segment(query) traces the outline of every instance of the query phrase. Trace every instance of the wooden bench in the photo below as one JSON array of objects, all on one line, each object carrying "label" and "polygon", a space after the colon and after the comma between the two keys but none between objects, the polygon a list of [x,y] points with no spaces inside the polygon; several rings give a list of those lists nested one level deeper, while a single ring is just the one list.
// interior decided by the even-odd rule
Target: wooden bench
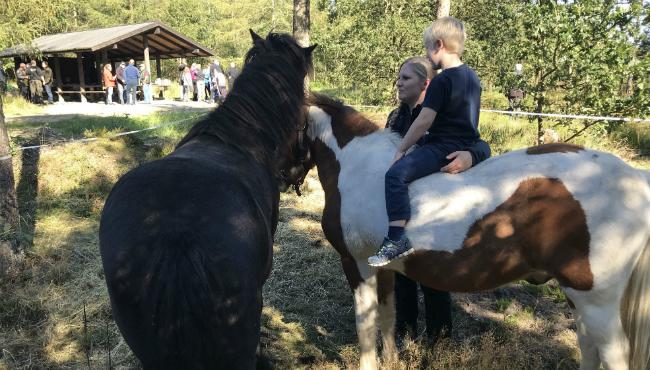
[{"label": "wooden bench", "polygon": [[66,84],[58,86],[55,93],[58,95],[58,102],[64,102],[62,94],[80,94],[80,98],[81,102],[87,102],[85,94],[104,94],[105,92],[103,89],[102,85],[86,85],[82,87],[78,84]]}]

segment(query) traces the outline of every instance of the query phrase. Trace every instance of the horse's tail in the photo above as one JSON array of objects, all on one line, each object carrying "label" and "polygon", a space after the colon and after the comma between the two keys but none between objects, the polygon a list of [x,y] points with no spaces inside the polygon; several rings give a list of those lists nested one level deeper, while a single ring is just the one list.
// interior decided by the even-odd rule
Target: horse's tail
[{"label": "horse's tail", "polygon": [[[629,368],[633,370],[646,370],[650,364],[650,241],[649,239],[642,253],[634,268],[621,302],[621,317],[624,329],[628,337],[630,345]],[[647,177],[650,178],[650,172],[646,171]]]}]

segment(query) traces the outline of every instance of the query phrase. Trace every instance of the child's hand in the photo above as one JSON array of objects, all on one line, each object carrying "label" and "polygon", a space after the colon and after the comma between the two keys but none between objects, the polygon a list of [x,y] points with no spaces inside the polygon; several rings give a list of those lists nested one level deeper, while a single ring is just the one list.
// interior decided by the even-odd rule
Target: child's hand
[{"label": "child's hand", "polygon": [[446,158],[452,160],[449,164],[441,168],[440,172],[446,172],[452,174],[456,174],[464,171],[472,167],[472,157],[469,151],[457,151],[448,155]]},{"label": "child's hand", "polygon": [[396,162],[402,158],[405,154],[404,152],[398,150],[395,154],[395,155],[392,161],[390,166],[392,167]]}]

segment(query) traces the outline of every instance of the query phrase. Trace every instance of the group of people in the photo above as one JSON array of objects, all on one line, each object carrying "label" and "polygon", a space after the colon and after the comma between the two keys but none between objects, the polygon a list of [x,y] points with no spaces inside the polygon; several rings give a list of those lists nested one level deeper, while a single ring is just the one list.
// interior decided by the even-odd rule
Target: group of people
[{"label": "group of people", "polygon": [[[53,104],[53,99],[52,86],[54,81],[52,69],[49,66],[47,61],[41,61],[41,68],[37,64],[36,60],[31,60],[30,64],[20,63],[16,73],[17,86],[21,96],[35,104]],[[7,77],[0,60],[0,94],[6,90]],[[47,100],[44,99],[44,91],[46,94]]]},{"label": "group of people", "polygon": [[8,77],[6,71],[4,70],[4,66],[2,60],[0,60],[0,95],[3,95],[7,90],[7,83]]},{"label": "group of people", "polygon": [[102,76],[102,82],[106,95],[105,104],[114,104],[113,99],[114,91],[116,87],[120,104],[135,104],[137,100],[137,91],[139,86],[142,88],[143,102],[148,104],[152,102],[152,97],[151,74],[148,68],[143,64],[141,64],[139,70],[135,65],[134,59],[130,59],[127,66],[126,62],[121,62],[113,75],[111,62],[104,65]]},{"label": "group of people", "polygon": [[178,67],[179,73],[179,84],[181,88],[181,95],[180,97],[182,101],[196,101],[221,102],[225,99],[235,80],[239,76],[240,72],[235,63],[231,63],[228,70],[224,72],[218,60],[215,60],[211,63],[204,65],[196,63],[189,65],[183,59]]}]

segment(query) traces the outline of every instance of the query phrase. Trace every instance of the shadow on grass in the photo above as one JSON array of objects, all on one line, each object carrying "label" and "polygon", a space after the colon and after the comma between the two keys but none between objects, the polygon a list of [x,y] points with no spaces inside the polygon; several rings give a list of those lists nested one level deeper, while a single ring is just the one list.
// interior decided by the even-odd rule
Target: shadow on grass
[{"label": "shadow on grass", "polygon": [[[17,195],[20,218],[20,242],[22,249],[27,250],[33,248],[33,243],[36,221],[36,215],[38,202],[39,166],[41,153],[40,148],[36,148],[22,151],[20,176],[16,191]],[[34,141],[27,143],[27,145],[38,145],[38,142]]]},{"label": "shadow on grass", "polygon": [[[88,355],[92,368],[108,368],[108,352],[112,352],[112,365],[137,369],[137,362],[124,343],[112,319],[98,248],[98,224],[102,205],[114,182],[102,169],[62,194],[56,194],[46,189],[39,194],[38,177],[44,170],[39,171],[39,165],[43,166],[39,151],[29,150],[24,151],[18,194],[21,214],[24,221],[24,234],[31,248],[22,270],[8,280],[0,281],[0,322],[0,369],[4,364],[10,368],[88,368]],[[145,157],[139,145],[127,145],[128,156],[136,165]],[[37,222],[41,223],[38,235],[33,234]],[[53,155],[47,160],[57,160]]]},{"label": "shadow on grass", "polygon": [[[285,205],[281,207],[280,222],[276,236],[277,246],[274,256],[274,269],[264,289],[265,309],[263,320],[262,339],[263,348],[275,365],[281,368],[290,368],[333,363],[337,366],[357,365],[355,319],[351,292],[345,280],[338,255],[329,245],[320,231],[316,232],[311,228],[319,227],[320,215],[312,211],[302,211]],[[553,296],[546,296],[539,290],[513,284],[492,291],[472,294],[453,294],[454,339],[452,344],[430,348],[423,342],[421,349],[432,353],[415,360],[406,353],[401,363],[423,368],[455,368],[462,365],[452,362],[466,353],[470,366],[475,366],[493,355],[498,357],[497,364],[511,363],[511,368],[526,368],[571,369],[579,367],[575,357],[576,349],[557,338],[570,334],[573,325],[568,307]],[[514,312],[498,312],[497,302],[506,299]],[[493,341],[491,349],[480,343],[489,337]],[[431,359],[445,365],[440,366],[427,363]],[[470,348],[470,352],[458,350],[463,346]],[[419,327],[424,331],[424,323],[422,318]],[[530,327],[526,325],[541,325],[543,328]],[[290,358],[283,353],[291,353],[294,357]],[[420,311],[422,316],[423,308],[422,301]]]}]

